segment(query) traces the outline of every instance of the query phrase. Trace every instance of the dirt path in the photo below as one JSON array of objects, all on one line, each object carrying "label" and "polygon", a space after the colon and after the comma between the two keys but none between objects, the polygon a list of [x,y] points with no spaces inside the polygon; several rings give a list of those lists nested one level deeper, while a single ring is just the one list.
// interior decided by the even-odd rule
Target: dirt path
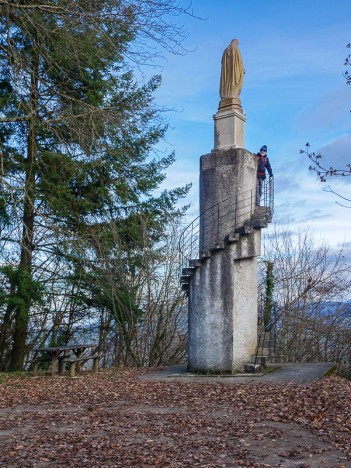
[{"label": "dirt path", "polygon": [[155,379],[155,372],[128,371],[124,373],[106,372],[96,375],[85,375],[79,379],[25,378],[7,378],[0,386],[0,467],[126,467],[130,466],[151,467],[183,467],[187,466],[220,467],[310,467],[351,468],[348,440],[351,428],[349,405],[351,383],[331,377],[310,384],[255,382],[234,385],[216,381],[206,382],[162,381]]}]

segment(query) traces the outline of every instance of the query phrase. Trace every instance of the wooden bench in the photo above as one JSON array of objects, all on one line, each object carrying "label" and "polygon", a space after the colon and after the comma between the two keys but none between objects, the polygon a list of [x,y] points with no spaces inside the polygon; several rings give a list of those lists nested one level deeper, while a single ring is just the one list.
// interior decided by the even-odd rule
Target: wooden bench
[{"label": "wooden bench", "polygon": [[[33,365],[33,376],[37,376],[39,371],[39,364],[43,362],[50,362],[51,364],[52,358],[48,356],[49,357],[38,357],[31,360],[28,360],[24,362],[31,364],[29,365]],[[69,355],[58,356],[58,371],[59,375],[62,375],[64,370],[64,361],[72,357]],[[50,373],[53,373],[53,369],[52,372]]]},{"label": "wooden bench", "polygon": [[[57,374],[63,375],[64,371],[64,362],[70,362],[70,373],[74,375],[76,371],[79,372],[80,364],[82,361],[83,363],[91,359],[95,360],[93,369],[94,373],[98,370],[99,358],[105,356],[102,354],[97,354],[97,344],[92,343],[88,344],[84,343],[77,343],[63,346],[54,346],[33,348],[33,351],[40,354],[39,355],[35,354],[36,357],[30,361],[33,366],[34,375],[37,375],[39,362],[50,360],[51,374],[53,376]],[[90,354],[82,354],[88,349],[95,350]]]},{"label": "wooden bench", "polygon": [[92,370],[94,374],[95,373],[98,372],[99,366],[99,361],[103,356],[104,358],[104,354],[95,354],[93,355],[84,356],[78,357],[74,357],[68,360],[68,362],[70,365],[70,377],[75,377],[77,371],[78,372],[79,372],[81,363],[83,364],[88,361],[92,359],[93,361],[93,366]]},{"label": "wooden bench", "polygon": [[24,361],[27,363],[33,366],[33,376],[37,376],[38,375],[39,365],[42,362],[51,362],[51,358],[49,357],[45,358],[43,357],[37,358],[33,358],[35,359]]}]

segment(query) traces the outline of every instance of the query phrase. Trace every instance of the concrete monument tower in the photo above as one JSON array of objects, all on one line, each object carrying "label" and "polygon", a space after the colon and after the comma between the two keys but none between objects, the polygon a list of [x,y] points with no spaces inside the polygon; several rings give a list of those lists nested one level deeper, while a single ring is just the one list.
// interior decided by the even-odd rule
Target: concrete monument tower
[{"label": "concrete monument tower", "polygon": [[[255,202],[257,167],[256,155],[244,149],[244,127],[246,119],[242,109],[240,97],[244,76],[244,68],[237,39],[233,39],[223,53],[220,86],[220,94],[221,98],[218,111],[214,116],[214,150],[200,158],[200,216],[183,235],[191,238],[187,245],[191,246],[189,253],[183,247],[183,258],[187,264],[183,270],[182,282],[188,291],[189,303],[188,370],[196,372],[232,372],[242,369],[256,351],[257,341],[257,257],[260,253],[261,236],[260,228],[265,226],[267,221],[267,211],[258,214]],[[197,250],[192,249],[195,243]]]}]

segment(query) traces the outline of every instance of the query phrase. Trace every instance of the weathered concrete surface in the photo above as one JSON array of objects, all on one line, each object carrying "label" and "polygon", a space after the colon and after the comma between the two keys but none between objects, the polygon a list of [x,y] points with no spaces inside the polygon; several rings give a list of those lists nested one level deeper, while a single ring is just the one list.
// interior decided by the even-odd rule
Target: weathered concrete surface
[{"label": "weathered concrete surface", "polygon": [[200,162],[200,213],[203,213],[200,222],[200,251],[204,251],[224,239],[226,235],[233,233],[232,226],[241,227],[250,219],[255,209],[255,202],[257,167],[256,156],[244,149],[230,149],[214,151],[201,157]]},{"label": "weathered concrete surface", "polygon": [[[244,258],[233,262],[233,277],[234,283],[233,292],[234,296],[233,303],[233,326],[232,330],[233,342],[233,348],[232,353],[233,357],[232,366],[232,370],[242,369],[256,350],[257,344],[257,323],[258,319],[257,302],[257,257],[251,258]],[[256,237],[260,237],[260,232],[255,230]]]},{"label": "weathered concrete surface", "polygon": [[[261,253],[261,230],[252,230],[249,234],[245,235],[241,235],[238,242],[234,243],[233,247],[231,251],[231,255],[233,260],[245,259],[259,256]],[[251,275],[248,279],[252,280]],[[240,273],[241,275],[243,271],[241,269]],[[256,271],[256,264],[255,269]]]},{"label": "weathered concrete surface", "polygon": [[225,382],[229,384],[235,384],[250,383],[255,380],[259,382],[275,382],[279,383],[292,382],[307,384],[312,382],[322,377],[332,371],[335,366],[333,362],[320,362],[316,363],[281,363],[271,364],[269,367],[275,370],[264,374],[244,374],[204,375],[194,374],[187,371],[187,364],[182,364],[168,367],[161,370],[157,370],[142,377],[143,379],[158,380],[179,380],[193,382]]},{"label": "weathered concrete surface", "polygon": [[256,257],[259,253],[260,245],[260,231],[255,230],[235,243],[229,245],[223,250],[213,253],[194,274],[191,279],[189,295],[189,317],[188,358],[190,371],[231,372],[237,369],[241,369],[255,352],[257,344],[257,263]]},{"label": "weathered concrete surface", "polygon": [[188,367],[191,372],[232,372],[243,367],[255,352],[257,344],[257,257],[260,253],[260,230],[255,230],[240,236],[239,240],[225,245],[224,240],[250,221],[255,209],[255,199],[257,163],[254,155],[245,149],[218,150],[201,157],[200,188],[200,211],[203,215],[200,220],[200,252],[204,253],[221,244],[222,250],[212,251],[212,255],[204,261],[191,277],[189,291]]},{"label": "weathered concrete surface", "polygon": [[220,372],[231,371],[233,360],[232,354],[233,340],[232,332],[233,326],[233,292],[234,282],[230,252],[234,248],[228,245],[228,249],[217,252],[203,264],[201,268],[197,269],[191,280],[189,294],[188,356],[189,371],[203,371]]},{"label": "weathered concrete surface", "polygon": [[238,109],[220,110],[213,116],[214,120],[214,149],[244,148],[244,133],[246,118],[239,107]]}]

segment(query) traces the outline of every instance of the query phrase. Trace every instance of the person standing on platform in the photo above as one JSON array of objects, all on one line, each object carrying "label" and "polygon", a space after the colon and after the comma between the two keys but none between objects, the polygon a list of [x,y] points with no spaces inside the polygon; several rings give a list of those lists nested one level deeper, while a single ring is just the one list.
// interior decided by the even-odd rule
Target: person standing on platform
[{"label": "person standing on platform", "polygon": [[263,145],[260,150],[257,154],[257,169],[256,192],[256,206],[259,206],[261,198],[263,181],[266,179],[266,170],[267,170],[271,179],[273,175],[272,169],[267,155],[267,146]]}]

